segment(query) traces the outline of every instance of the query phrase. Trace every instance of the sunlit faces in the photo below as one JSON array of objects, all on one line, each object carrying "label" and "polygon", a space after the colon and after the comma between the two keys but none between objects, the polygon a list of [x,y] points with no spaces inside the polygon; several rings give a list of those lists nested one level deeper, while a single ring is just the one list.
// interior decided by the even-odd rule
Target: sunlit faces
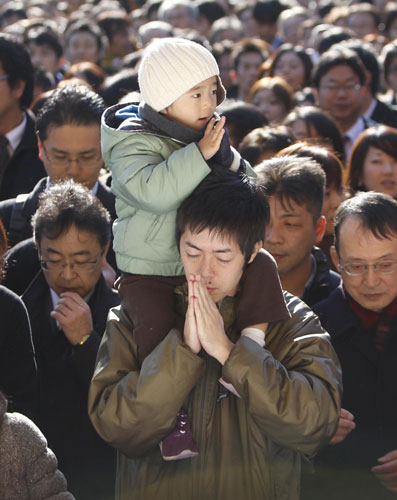
[{"label": "sunlit faces", "polygon": [[78,31],[72,34],[65,49],[65,55],[69,62],[72,64],[85,61],[97,63],[100,57],[98,42],[95,36],[88,32],[82,31]]},{"label": "sunlit faces", "polygon": [[168,117],[170,120],[174,120],[196,131],[201,131],[205,125],[212,116],[216,109],[217,103],[217,77],[213,76],[188,91],[181,96],[169,106],[160,112]]},{"label": "sunlit faces", "polygon": [[252,102],[264,115],[270,124],[278,124],[285,118],[287,114],[287,110],[285,104],[281,100],[277,98],[272,90],[268,89],[263,89],[257,91],[253,97]]},{"label": "sunlit faces", "polygon": [[41,67],[53,74],[59,69],[60,63],[60,59],[52,48],[51,46],[45,44],[39,45],[33,42],[31,42],[28,47],[30,55],[31,60],[34,67]]},{"label": "sunlit faces", "polygon": [[[189,278],[191,274],[200,275],[209,293],[215,302],[218,302],[227,296],[234,296],[237,290],[240,279],[242,275],[245,264],[245,258],[237,242],[236,238],[221,234],[215,231],[211,232],[206,228],[199,233],[193,232],[188,227],[180,238],[180,251],[186,277]],[[249,262],[252,261],[260,247],[262,242],[258,242]]]},{"label": "sunlit faces", "polygon": [[324,234],[325,221],[321,216],[317,221],[313,221],[313,214],[307,210],[306,205],[299,205],[292,200],[285,200],[284,204],[277,196],[270,196],[268,200],[270,208],[270,222],[266,229],[264,247],[267,251],[273,255],[277,263],[279,272],[281,278],[298,269],[307,262],[310,257],[312,247],[320,242]]},{"label": "sunlit faces", "polygon": [[244,96],[244,95],[248,93],[250,89],[257,79],[258,73],[259,68],[263,62],[263,57],[259,52],[251,51],[241,54],[239,58],[237,68],[236,67],[237,82],[239,89],[240,94]]},{"label": "sunlit faces", "polygon": [[[343,265],[355,263],[373,264],[397,260],[397,235],[386,238],[379,238],[374,236],[371,231],[363,228],[358,218],[352,217],[345,220],[340,227],[339,236],[339,260],[335,250],[331,247],[331,255],[335,266],[339,263]],[[357,276],[350,276],[342,268],[340,270],[345,288],[352,298],[358,302],[364,308],[378,312],[382,311],[386,307],[397,297],[397,272],[386,274],[378,273],[371,267],[364,274]]]},{"label": "sunlit faces", "polygon": [[305,79],[305,69],[303,63],[299,57],[293,52],[286,52],[280,56],[276,63],[274,70],[274,76],[279,76],[285,79],[289,85],[293,88],[294,91],[301,89],[303,87]]},{"label": "sunlit faces", "polygon": [[103,160],[101,155],[100,140],[100,125],[95,123],[91,125],[74,125],[68,124],[57,127],[53,126],[48,129],[47,137],[42,143],[39,139],[39,156],[43,163],[51,182],[55,182],[61,179],[71,178],[75,181],[83,184],[91,190],[97,181],[100,170],[103,165]]},{"label": "sunlit faces", "polygon": [[389,155],[380,149],[371,146],[368,151],[363,164],[362,178],[360,182],[367,190],[379,192],[390,195],[395,198],[397,198],[397,159]]},{"label": "sunlit faces", "polygon": [[59,295],[64,292],[74,292],[84,298],[93,289],[100,278],[102,267],[105,263],[107,250],[107,247],[101,255],[101,248],[97,236],[93,233],[79,229],[73,225],[66,231],[57,238],[53,239],[43,237],[40,242],[39,247],[41,259],[70,264],[78,262],[96,262],[93,270],[89,272],[80,272],[76,265],[72,270],[68,264],[62,269],[55,271],[43,271],[46,280],[49,286]]},{"label": "sunlit faces", "polygon": [[363,91],[358,75],[347,65],[343,64],[332,67],[322,78],[319,86],[318,93],[319,104],[321,108],[330,113],[344,131],[349,129],[357,120],[361,114],[361,107]]}]

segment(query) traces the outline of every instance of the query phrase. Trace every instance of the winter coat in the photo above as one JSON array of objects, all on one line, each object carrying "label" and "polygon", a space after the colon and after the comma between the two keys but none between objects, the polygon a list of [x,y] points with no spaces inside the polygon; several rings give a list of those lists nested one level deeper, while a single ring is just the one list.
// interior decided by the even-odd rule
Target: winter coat
[{"label": "winter coat", "polygon": [[73,500],[74,496],[66,491],[67,487],[65,478],[57,467],[57,459],[51,450],[47,447],[47,443],[44,436],[31,420],[19,413],[6,413],[6,407],[5,400],[1,397],[0,402],[0,496],[2,500]]},{"label": "winter coat", "polygon": [[[234,298],[226,297],[220,306],[227,334],[235,344],[224,366],[203,351],[197,356],[185,345],[180,334],[187,305],[186,293],[177,297],[181,314],[179,329],[173,329],[145,360],[140,370],[137,361],[137,347],[132,338],[132,327],[122,309],[116,307],[110,311],[107,328],[98,354],[96,370],[89,393],[89,414],[98,433],[119,451],[116,498],[124,500],[180,499],[205,500],[293,500],[299,498],[301,456],[312,454],[325,445],[336,430],[340,408],[341,388],[341,374],[338,361],[326,334],[315,315],[300,299],[286,293],[287,304],[292,315],[291,319],[268,325],[265,348],[245,336],[240,338],[235,326]],[[158,444],[174,427],[176,413],[183,406],[188,413],[199,454],[196,458],[167,462],[162,459]],[[231,382],[241,397],[226,391],[218,380],[221,376]]]},{"label": "winter coat", "polygon": [[[117,267],[122,271],[136,274],[169,276],[183,275],[183,269],[176,242],[176,212],[183,200],[188,197],[201,181],[210,173],[211,169],[201,153],[197,143],[202,134],[174,121],[172,122],[153,110],[146,104],[142,106],[120,104],[110,108],[103,114],[101,129],[102,152],[105,163],[112,171],[112,190],[116,197],[116,205],[117,219],[113,225],[114,239]],[[239,165],[241,158],[238,153],[233,151]],[[255,175],[247,163],[250,175]],[[122,130],[118,129],[122,123]]]},{"label": "winter coat", "polygon": [[375,329],[365,329],[345,298],[342,287],[338,287],[328,298],[314,307],[324,327],[329,332],[333,346],[341,363],[344,389],[341,407],[354,414],[356,427],[341,443],[325,447],[314,460],[314,474],[305,478],[304,500],[335,500],[359,499],[364,500],[390,500],[396,498],[396,493],[387,490],[373,474],[370,469],[378,464],[378,458],[397,448],[397,362],[397,318],[394,318],[383,351],[377,352],[373,339]]}]

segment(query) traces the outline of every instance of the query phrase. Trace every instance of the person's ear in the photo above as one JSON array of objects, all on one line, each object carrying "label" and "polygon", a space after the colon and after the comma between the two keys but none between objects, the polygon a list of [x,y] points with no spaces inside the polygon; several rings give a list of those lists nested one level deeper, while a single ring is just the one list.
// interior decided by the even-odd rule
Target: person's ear
[{"label": "person's ear", "polygon": [[315,238],[315,244],[319,244],[322,240],[325,233],[326,223],[326,219],[324,216],[320,216],[318,220],[317,220],[315,232],[316,233]]},{"label": "person's ear", "polygon": [[248,261],[248,265],[249,264],[253,261],[260,250],[263,246],[263,241],[259,241],[255,243],[253,251]]},{"label": "person's ear", "polygon": [[19,100],[22,96],[25,89],[26,83],[26,81],[22,80],[17,80],[11,90],[12,90],[13,95]]},{"label": "person's ear", "polygon": [[330,255],[335,268],[336,269],[338,269],[339,259],[336,249],[334,245],[333,244],[330,248]]},{"label": "person's ear", "polygon": [[105,246],[103,250],[102,258],[102,262],[106,261],[107,254],[109,249],[110,245],[111,242],[109,241]]},{"label": "person's ear", "polygon": [[43,144],[38,136],[37,137],[38,149],[39,153],[38,155],[40,160],[43,162]]}]

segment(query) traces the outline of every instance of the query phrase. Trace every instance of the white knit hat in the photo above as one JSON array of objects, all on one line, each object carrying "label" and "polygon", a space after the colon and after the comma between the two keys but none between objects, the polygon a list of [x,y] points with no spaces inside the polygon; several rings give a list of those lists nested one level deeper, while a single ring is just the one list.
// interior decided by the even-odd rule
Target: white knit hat
[{"label": "white knit hat", "polygon": [[170,105],[183,94],[203,81],[213,76],[218,76],[217,104],[219,105],[225,98],[225,90],[219,78],[219,70],[216,60],[206,48],[199,44],[183,38],[163,38],[154,41],[147,48],[139,66],[138,77],[140,92],[144,101],[156,111],[160,111]]}]

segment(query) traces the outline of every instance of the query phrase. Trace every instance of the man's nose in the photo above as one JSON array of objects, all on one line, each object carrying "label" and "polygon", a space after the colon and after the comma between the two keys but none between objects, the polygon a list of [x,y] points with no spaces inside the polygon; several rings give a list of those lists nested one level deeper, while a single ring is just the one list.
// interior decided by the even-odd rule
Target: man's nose
[{"label": "man's nose", "polygon": [[68,165],[67,168],[67,176],[75,180],[77,180],[80,173],[80,169],[79,162],[77,159],[69,159]]},{"label": "man's nose", "polygon": [[265,234],[265,241],[272,244],[280,243],[282,238],[281,233],[278,228],[277,225],[273,224],[269,224],[266,229]]},{"label": "man's nose", "polygon": [[62,275],[65,280],[71,280],[75,277],[76,273],[73,267],[72,267],[68,264],[64,266],[62,270]]},{"label": "man's nose", "polygon": [[379,284],[380,279],[379,275],[372,266],[370,266],[365,276],[365,281],[367,286],[371,288],[373,288]]},{"label": "man's nose", "polygon": [[213,276],[213,265],[212,258],[208,256],[204,256],[201,261],[200,271],[200,275],[205,278],[208,278]]}]

